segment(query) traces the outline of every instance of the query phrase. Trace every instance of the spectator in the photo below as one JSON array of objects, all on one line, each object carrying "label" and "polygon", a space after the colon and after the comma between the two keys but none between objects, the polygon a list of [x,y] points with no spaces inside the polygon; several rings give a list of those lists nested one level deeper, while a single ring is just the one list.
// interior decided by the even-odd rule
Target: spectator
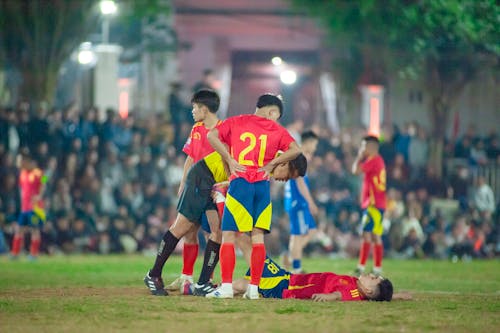
[{"label": "spectator", "polygon": [[486,182],[485,176],[479,176],[476,181],[476,185],[473,192],[473,206],[477,209],[481,216],[485,220],[490,221],[495,210],[495,203],[494,194],[490,186]]}]

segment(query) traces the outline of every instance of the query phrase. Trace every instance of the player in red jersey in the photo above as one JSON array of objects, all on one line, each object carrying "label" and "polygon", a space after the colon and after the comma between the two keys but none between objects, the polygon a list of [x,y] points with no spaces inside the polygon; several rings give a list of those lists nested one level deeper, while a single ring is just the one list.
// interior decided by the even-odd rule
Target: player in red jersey
[{"label": "player in red jersey", "polygon": [[[254,115],[244,115],[228,118],[219,127],[209,131],[208,138],[211,144],[227,163],[230,171],[230,182],[222,219],[222,226],[223,238],[220,254],[220,261],[222,280],[220,288],[206,295],[206,297],[225,298],[233,298],[232,279],[236,261],[234,243],[238,232],[251,232],[252,238],[251,269],[251,282],[244,297],[251,299],[258,298],[258,288],[266,255],[264,244],[264,233],[270,230],[272,209],[269,184],[269,175],[276,165],[289,161],[300,154],[300,149],[287,130],[276,122],[281,116],[284,109],[280,98],[271,94],[266,94],[259,97]],[[281,155],[277,156],[279,151],[284,151]]]},{"label": "player in red jersey", "polygon": [[21,195],[21,212],[18,219],[18,223],[14,227],[14,234],[11,251],[11,258],[17,258],[23,246],[24,235],[26,231],[30,231],[31,235],[30,254],[29,258],[34,260],[38,256],[41,240],[41,235],[40,230],[45,220],[44,204],[42,199],[46,181],[42,170],[38,168],[35,160],[27,153],[23,153],[20,157],[20,169],[19,184]]},{"label": "player in red jersey", "polygon": [[361,192],[361,206],[364,210],[362,218],[363,230],[363,239],[360,250],[358,267],[356,273],[364,273],[365,266],[373,241],[374,245],[373,257],[374,263],[373,274],[380,275],[382,271],[383,245],[382,242],[383,227],[382,222],[384,211],[386,207],[386,173],[385,164],[379,153],[379,141],[377,137],[373,136],[367,136],[363,138],[358,154],[352,166],[352,173],[357,174],[363,173],[364,174]]},{"label": "player in red jersey", "polygon": [[[183,192],[188,172],[194,164],[201,160],[214,151],[207,139],[207,134],[209,130],[217,126],[221,123],[216,114],[220,104],[220,98],[215,91],[207,89],[203,89],[194,93],[191,100],[192,106],[192,115],[195,122],[183,149],[187,156],[184,166],[183,175],[178,192],[179,198]],[[199,252],[198,237],[198,228],[193,228],[184,235],[183,260],[182,275],[165,288],[168,290],[180,290],[183,292],[190,293],[193,282],[193,272],[195,263]],[[205,252],[205,262],[210,258],[218,257],[222,235],[219,227],[220,221],[215,206],[211,207],[207,207],[202,225],[203,229],[210,233]],[[154,265],[152,278],[159,277],[161,273],[160,265],[163,261],[163,259]]]},{"label": "player in red jersey", "polygon": [[[311,299],[315,301],[364,301],[368,300],[381,301],[391,301],[394,295],[396,299],[407,299],[412,298],[405,293],[401,293],[393,294],[393,286],[390,280],[384,278],[373,274],[367,275],[362,275],[358,277],[346,275],[340,275],[330,272],[324,272],[305,274],[295,274],[287,271],[279,266],[275,261],[270,258],[266,258],[264,265],[263,275],[259,287],[259,292],[264,298],[303,299]],[[242,293],[247,289],[250,272],[248,271],[245,278],[234,281],[233,286],[234,293]],[[243,239],[247,237],[242,236]]]}]

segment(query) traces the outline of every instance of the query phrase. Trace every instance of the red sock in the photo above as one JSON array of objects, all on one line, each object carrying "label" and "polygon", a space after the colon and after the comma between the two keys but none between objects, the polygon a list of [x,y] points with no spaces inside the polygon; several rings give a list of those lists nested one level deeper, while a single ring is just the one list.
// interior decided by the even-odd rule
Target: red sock
[{"label": "red sock", "polygon": [[224,212],[225,202],[220,202],[216,203],[218,213],[220,220],[222,220],[223,212]]},{"label": "red sock", "polygon": [[252,244],[251,263],[251,270],[250,268],[251,275],[251,279],[250,284],[258,286],[263,272],[266,253],[265,247],[263,243]]},{"label": "red sock", "polygon": [[41,239],[39,238],[35,238],[31,240],[30,251],[30,255],[35,257],[36,256],[39,254],[39,250],[41,242]]},{"label": "red sock", "polygon": [[182,274],[188,275],[191,276],[193,275],[194,265],[196,261],[198,254],[199,248],[198,244],[188,244],[184,243],[183,254],[183,265]]},{"label": "red sock", "polygon": [[376,268],[381,268],[382,264],[383,254],[383,244],[374,244],[374,254],[373,252],[374,266]]},{"label": "red sock", "polygon": [[363,241],[361,245],[359,257],[359,264],[364,266],[365,265],[368,258],[370,252],[371,244],[370,242]]},{"label": "red sock", "polygon": [[221,275],[222,283],[232,283],[232,279],[236,261],[235,254],[234,243],[222,243],[220,250],[220,263]]},{"label": "red sock", "polygon": [[23,240],[23,236],[21,235],[14,235],[12,243],[11,255],[17,255],[19,254],[22,247]]}]

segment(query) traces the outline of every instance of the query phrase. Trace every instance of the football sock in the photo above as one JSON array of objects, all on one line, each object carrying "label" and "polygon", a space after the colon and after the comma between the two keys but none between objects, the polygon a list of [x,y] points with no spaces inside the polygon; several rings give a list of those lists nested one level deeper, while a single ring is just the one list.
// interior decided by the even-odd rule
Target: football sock
[{"label": "football sock", "polygon": [[188,244],[184,243],[183,252],[183,265],[182,274],[189,275],[187,276],[191,276],[193,275],[194,265],[196,261],[198,254],[199,248],[198,244]]},{"label": "football sock", "polygon": [[363,241],[361,245],[359,257],[359,265],[364,266],[365,266],[370,251],[371,243],[366,241]]},{"label": "football sock", "polygon": [[17,255],[19,254],[22,246],[23,240],[23,236],[21,235],[14,235],[13,239],[12,244],[11,254],[16,256]]},{"label": "football sock", "polygon": [[234,243],[222,243],[220,250],[220,263],[221,275],[222,283],[232,283],[232,279],[235,266],[235,261],[236,261]]},{"label": "football sock", "polygon": [[223,212],[224,212],[225,202],[220,202],[216,203],[218,214],[220,219],[222,220]]},{"label": "football sock", "polygon": [[295,273],[296,272],[301,271],[301,259],[293,259],[292,263],[292,267]]},{"label": "football sock", "polygon": [[163,239],[161,242],[153,268],[150,270],[149,275],[152,277],[160,277],[162,272],[163,267],[165,263],[177,245],[179,239],[174,236],[170,231],[167,231],[163,237]]},{"label": "football sock", "polygon": [[262,276],[266,254],[264,243],[252,244],[251,265],[251,269],[250,271],[251,275],[251,279],[250,284],[258,286]]},{"label": "football sock", "polygon": [[35,238],[31,240],[30,249],[30,255],[34,257],[35,257],[39,254],[39,250],[41,242],[41,239],[39,238]]},{"label": "football sock", "polygon": [[198,282],[199,285],[207,283],[210,279],[219,260],[219,253],[221,244],[215,242],[209,239],[206,246],[203,265]]},{"label": "football sock", "polygon": [[374,244],[374,251],[373,255],[374,263],[374,268],[379,268],[377,269],[381,270],[383,255],[383,244],[381,243],[379,244]]}]

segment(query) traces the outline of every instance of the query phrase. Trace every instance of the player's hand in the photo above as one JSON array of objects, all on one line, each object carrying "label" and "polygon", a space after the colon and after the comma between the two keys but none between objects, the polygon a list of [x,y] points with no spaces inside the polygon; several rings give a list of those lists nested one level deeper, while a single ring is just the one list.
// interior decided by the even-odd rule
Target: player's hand
[{"label": "player's hand", "polygon": [[309,206],[309,210],[311,214],[311,215],[316,216],[318,215],[319,211],[319,209],[317,205],[313,202],[312,202],[307,206]]},{"label": "player's hand", "polygon": [[259,172],[263,172],[265,173],[265,177],[268,178],[270,177],[273,170],[274,170],[275,166],[269,163],[269,164],[266,165],[258,169]]},{"label": "player's hand", "polygon": [[245,166],[239,164],[236,160],[232,159],[228,162],[228,164],[229,170],[231,174],[237,176],[237,173],[240,172],[244,172],[246,171],[246,167],[243,167]]},{"label": "player's hand", "polygon": [[324,302],[328,301],[328,295],[324,294],[313,294],[311,298],[314,302]]}]

